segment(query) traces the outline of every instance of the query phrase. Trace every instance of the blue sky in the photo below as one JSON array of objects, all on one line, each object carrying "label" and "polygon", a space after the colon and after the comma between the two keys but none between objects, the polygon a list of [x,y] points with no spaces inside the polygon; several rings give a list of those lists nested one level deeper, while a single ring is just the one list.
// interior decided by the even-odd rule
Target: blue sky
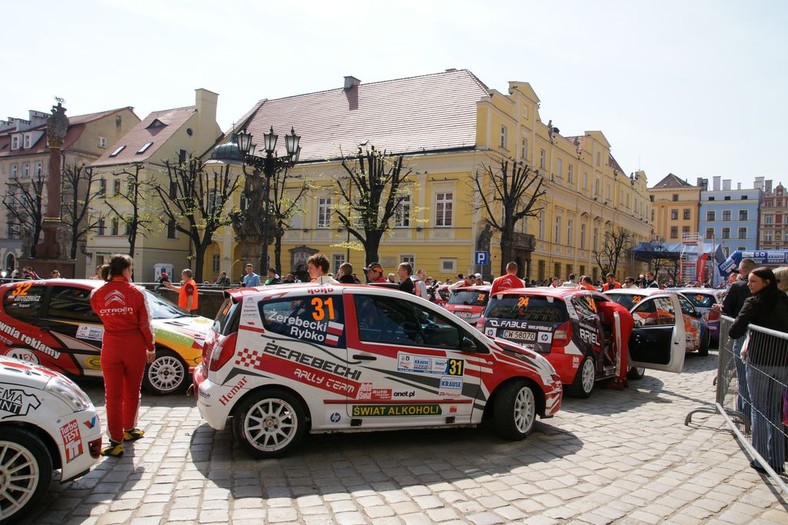
[{"label": "blue sky", "polygon": [[698,177],[722,176],[749,189],[756,175],[788,184],[782,151],[788,114],[788,69],[785,65],[788,48],[788,1],[679,0],[515,1],[314,1],[100,0],[67,2],[42,0],[3,5],[5,49],[0,58],[4,80],[0,85],[0,117],[26,117],[29,109],[48,111],[56,95],[65,98],[70,115],[132,105],[141,119],[151,111],[194,104],[194,88],[205,88],[219,93],[218,121],[224,130],[249,110],[256,101],[340,87],[345,74],[372,82],[462,68],[469,69],[490,87],[505,93],[509,80],[529,81],[540,98],[542,121],[552,120],[564,135],[582,134],[586,130],[602,130],[612,145],[614,155],[625,171],[646,170],[650,186],[671,172],[694,184]]}]

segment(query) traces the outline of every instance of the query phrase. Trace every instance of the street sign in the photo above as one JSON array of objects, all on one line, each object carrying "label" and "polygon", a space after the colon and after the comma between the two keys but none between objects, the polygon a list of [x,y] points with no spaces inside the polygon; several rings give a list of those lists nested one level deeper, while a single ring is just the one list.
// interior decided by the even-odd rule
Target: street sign
[{"label": "street sign", "polygon": [[489,252],[485,251],[476,251],[475,254],[475,264],[481,265],[485,265],[488,264],[489,260]]}]

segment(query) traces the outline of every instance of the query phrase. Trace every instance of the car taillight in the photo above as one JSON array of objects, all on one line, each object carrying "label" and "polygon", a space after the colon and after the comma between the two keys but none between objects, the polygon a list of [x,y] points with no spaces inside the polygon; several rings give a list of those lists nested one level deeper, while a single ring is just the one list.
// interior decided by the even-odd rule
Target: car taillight
[{"label": "car taillight", "polygon": [[225,337],[219,336],[217,339],[207,365],[209,371],[218,371],[228,362],[235,352],[235,345],[237,337],[237,332]]},{"label": "car taillight", "polygon": [[485,316],[481,315],[475,325],[476,329],[480,331],[482,331],[484,327],[485,321]]},{"label": "car taillight", "polygon": [[572,336],[572,329],[570,321],[566,321],[557,327],[553,335],[552,346],[554,348],[563,348],[571,342]]}]

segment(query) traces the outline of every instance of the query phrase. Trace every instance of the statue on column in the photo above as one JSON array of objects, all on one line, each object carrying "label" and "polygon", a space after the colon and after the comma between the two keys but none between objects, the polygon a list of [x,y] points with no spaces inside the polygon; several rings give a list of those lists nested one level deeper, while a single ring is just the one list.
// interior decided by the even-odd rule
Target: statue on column
[{"label": "statue on column", "polygon": [[478,236],[476,246],[477,251],[481,251],[490,252],[490,242],[492,235],[492,230],[490,224],[485,224],[485,228]]}]

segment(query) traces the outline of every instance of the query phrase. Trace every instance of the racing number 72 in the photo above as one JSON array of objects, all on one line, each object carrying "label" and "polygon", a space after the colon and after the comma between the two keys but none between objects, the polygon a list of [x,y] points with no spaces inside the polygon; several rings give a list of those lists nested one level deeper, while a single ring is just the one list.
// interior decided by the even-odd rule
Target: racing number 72
[{"label": "racing number 72", "polygon": [[324,319],[326,315],[326,310],[328,310],[328,319],[333,320],[334,318],[334,313],[333,298],[329,297],[324,299],[319,297],[315,297],[310,301],[314,308],[312,316],[315,321],[320,321]]}]

